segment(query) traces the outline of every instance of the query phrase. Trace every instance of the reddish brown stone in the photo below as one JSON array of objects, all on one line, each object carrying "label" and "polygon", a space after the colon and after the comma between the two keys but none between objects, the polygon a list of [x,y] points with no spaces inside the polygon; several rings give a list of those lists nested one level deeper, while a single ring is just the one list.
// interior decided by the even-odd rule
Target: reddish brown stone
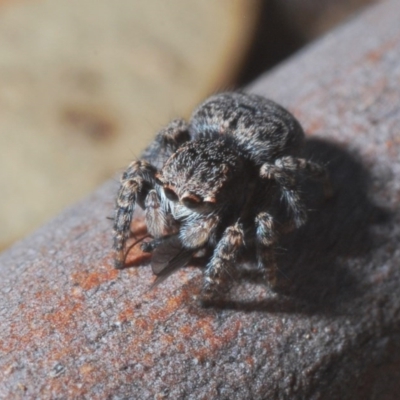
[{"label": "reddish brown stone", "polygon": [[328,165],[336,192],[332,201],[323,202],[317,188],[311,184],[305,191],[311,212],[310,221],[302,230],[285,238],[279,258],[281,291],[274,295],[250,274],[243,276],[225,302],[204,309],[197,301],[202,271],[196,268],[182,269],[153,290],[149,290],[154,278],[148,265],[116,271],[112,267],[111,237],[113,224],[106,217],[111,214],[117,186],[112,181],[0,256],[1,326],[0,397],[5,398],[265,399],[397,399],[400,388],[400,242],[400,144],[398,140],[400,129],[400,51],[399,2],[389,1],[373,8],[356,20],[332,33],[253,85],[251,90],[273,98],[294,112],[310,135],[306,147],[309,156]]}]

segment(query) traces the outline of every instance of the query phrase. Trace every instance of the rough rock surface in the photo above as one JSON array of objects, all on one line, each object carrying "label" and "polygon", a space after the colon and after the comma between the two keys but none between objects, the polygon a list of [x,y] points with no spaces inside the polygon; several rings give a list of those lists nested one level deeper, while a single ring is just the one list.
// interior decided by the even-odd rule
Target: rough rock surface
[{"label": "rough rock surface", "polygon": [[397,399],[400,392],[400,244],[400,91],[400,27],[398,23],[399,3],[391,0],[372,8],[355,20],[326,37],[255,83],[250,89],[279,101],[295,113],[309,134],[306,151],[311,158],[328,164],[336,191],[332,201],[324,202],[313,185],[307,189],[311,215],[308,225],[284,240],[279,258],[281,291],[274,295],[251,275],[242,277],[226,302],[204,309],[196,301],[202,272],[195,268],[183,269],[154,290],[148,290],[153,279],[150,268],[145,266],[116,271],[111,267],[111,221],[106,219],[112,212],[116,183],[108,183],[83,202],[69,209],[30,237],[18,243],[0,257],[1,322],[0,397],[7,398],[280,399]]}]

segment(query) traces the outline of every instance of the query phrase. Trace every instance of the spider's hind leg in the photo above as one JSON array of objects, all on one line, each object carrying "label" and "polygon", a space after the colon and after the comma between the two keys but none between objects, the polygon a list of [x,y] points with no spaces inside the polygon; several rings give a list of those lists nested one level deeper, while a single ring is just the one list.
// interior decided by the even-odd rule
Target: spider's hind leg
[{"label": "spider's hind leg", "polygon": [[307,211],[305,205],[300,196],[300,187],[295,171],[286,168],[279,164],[280,160],[276,160],[275,164],[266,163],[261,166],[260,173],[261,178],[274,180],[277,184],[281,192],[287,206],[291,219],[281,230],[286,232],[302,226],[307,220]]},{"label": "spider's hind leg", "polygon": [[142,153],[141,158],[147,160],[161,168],[168,158],[184,143],[190,140],[189,125],[184,119],[175,119],[159,131],[154,140]]},{"label": "spider's hind leg", "polygon": [[333,194],[333,190],[330,178],[327,169],[323,166],[319,164],[302,158],[298,158],[290,156],[286,156],[281,158],[274,163],[281,168],[295,172],[303,172],[309,177],[313,179],[321,182],[323,186],[324,194],[325,198],[330,198]]},{"label": "spider's hind leg", "polygon": [[261,166],[260,173],[261,178],[274,180],[278,185],[281,191],[291,217],[291,221],[287,222],[280,228],[280,232],[284,233],[289,232],[304,225],[307,220],[307,211],[304,203],[300,195],[301,193],[299,181],[299,175],[302,174],[307,177],[322,181],[325,198],[331,197],[333,193],[331,182],[326,168],[316,163],[300,158],[290,156],[286,156],[276,160],[274,164],[265,163]]}]

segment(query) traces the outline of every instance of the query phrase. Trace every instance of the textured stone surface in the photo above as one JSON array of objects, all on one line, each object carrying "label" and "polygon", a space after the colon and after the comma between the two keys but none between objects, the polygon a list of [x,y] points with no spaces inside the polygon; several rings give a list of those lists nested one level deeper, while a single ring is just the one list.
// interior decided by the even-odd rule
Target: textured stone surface
[{"label": "textured stone surface", "polygon": [[271,68],[308,43],[349,19],[368,5],[378,2],[380,0],[287,0],[283,1],[275,0],[266,0],[261,2],[256,33],[244,66],[238,79],[240,84],[247,84],[253,81],[262,73]]},{"label": "textured stone surface", "polygon": [[400,246],[400,100],[400,52],[399,2],[391,1],[373,8],[356,20],[329,35],[253,85],[250,89],[279,101],[295,113],[309,134],[306,150],[310,157],[328,163],[337,195],[325,204],[313,185],[307,189],[311,217],[308,226],[284,240],[279,258],[281,292],[273,295],[252,275],[244,276],[225,302],[209,308],[199,307],[196,297],[202,272],[194,268],[182,270],[153,290],[147,290],[154,278],[148,265],[119,271],[113,270],[110,250],[111,222],[105,217],[111,215],[117,183],[108,183],[83,202],[69,209],[41,229],[0,256],[1,323],[0,398],[70,398],[211,399],[397,399],[400,391],[400,274],[399,270]]},{"label": "textured stone surface", "polygon": [[283,2],[277,2],[277,8],[291,24],[291,28],[305,39],[309,40],[317,37],[341,23],[351,15],[354,14],[369,5],[377,2],[380,0],[291,0]]}]

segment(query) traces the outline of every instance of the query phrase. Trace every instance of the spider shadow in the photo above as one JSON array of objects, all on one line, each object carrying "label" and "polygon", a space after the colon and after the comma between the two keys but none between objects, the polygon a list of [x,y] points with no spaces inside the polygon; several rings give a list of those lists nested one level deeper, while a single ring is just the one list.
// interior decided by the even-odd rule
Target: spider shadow
[{"label": "spider shadow", "polygon": [[[237,301],[220,301],[214,307],[250,311],[323,313],[340,312],[360,293],[356,276],[349,267],[351,260],[357,260],[357,269],[380,244],[376,239],[371,231],[372,225],[383,224],[389,220],[390,212],[372,203],[370,196],[371,177],[365,166],[352,154],[335,144],[318,139],[311,139],[306,142],[304,154],[307,158],[327,166],[335,193],[331,199],[324,199],[320,185],[311,181],[304,182],[302,190],[304,199],[309,209],[309,219],[306,225],[293,233],[282,238],[277,251],[278,265],[278,296],[263,300]],[[255,271],[244,271],[240,280],[261,284],[260,275]]]}]

